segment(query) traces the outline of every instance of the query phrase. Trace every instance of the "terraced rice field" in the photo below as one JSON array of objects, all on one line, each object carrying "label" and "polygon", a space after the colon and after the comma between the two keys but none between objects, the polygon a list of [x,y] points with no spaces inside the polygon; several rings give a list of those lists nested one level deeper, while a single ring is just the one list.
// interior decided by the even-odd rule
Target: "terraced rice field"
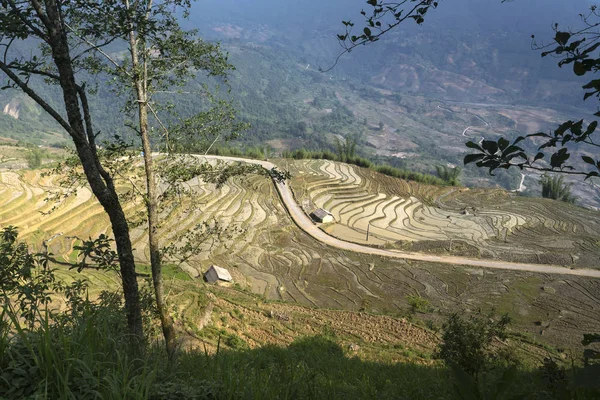
[{"label": "terraced rice field", "polygon": [[[296,227],[284,208],[271,181],[258,175],[232,179],[222,188],[196,181],[189,182],[195,191],[194,201],[164,210],[160,236],[164,244],[196,224],[213,219],[239,228],[219,242],[201,244],[202,253],[179,266],[192,277],[196,277],[213,263],[229,268],[236,283],[266,297],[326,309],[364,310],[404,315],[408,312],[407,295],[418,295],[428,299],[434,311],[431,318],[439,322],[451,311],[471,312],[494,309],[508,312],[515,318],[517,329],[544,336],[550,342],[577,345],[583,332],[600,332],[600,281],[577,277],[496,270],[484,270],[430,263],[395,260],[333,249],[315,240]],[[528,199],[519,199],[500,191],[474,191],[454,192],[450,189],[426,186],[377,175],[372,172],[323,161],[281,161],[282,168],[288,167],[295,176],[290,184],[301,204],[309,207],[311,202],[331,208],[349,224],[335,224],[359,233],[363,223],[373,221],[383,232],[370,231],[382,242],[392,246],[396,237],[410,238],[413,244],[425,243],[419,237],[439,239],[456,238],[499,253],[513,240],[522,242],[516,249],[522,252],[540,253],[544,247],[534,247],[534,234],[539,231],[565,248],[579,246],[581,259],[596,252],[594,216],[587,211]],[[43,177],[36,171],[0,171],[0,226],[17,225],[23,238],[39,246],[42,240],[54,237],[50,244],[51,251],[67,260],[73,260],[74,236],[87,237],[109,232],[108,221],[87,189],[81,189],[76,196],[66,198],[54,213],[44,216],[38,211],[47,211],[53,206],[43,201],[47,193],[61,190],[53,177]],[[176,298],[180,315],[196,315],[199,293],[186,292]],[[131,231],[138,261],[148,263],[144,227],[138,227]],[[546,222],[571,213],[575,216],[563,224]],[[436,224],[450,223],[454,230],[437,227],[432,234],[425,229]],[[141,209],[141,204],[129,204],[126,211],[131,215]],[[494,237],[507,231],[511,218],[516,223],[506,237]],[[101,275],[94,275],[94,281],[104,286]],[[394,226],[393,235],[385,236],[388,226]],[[462,209],[476,207],[467,215],[462,215]],[[353,208],[353,195],[361,205]],[[461,232],[461,226],[469,227],[470,233]],[[446,213],[457,221],[445,221]],[[167,281],[167,288],[178,284]]]},{"label": "terraced rice field", "polygon": [[299,202],[308,212],[316,208],[324,208],[333,214],[335,223],[322,226],[325,231],[342,239],[363,243],[422,250],[451,251],[461,246],[475,255],[514,261],[548,263],[594,267],[600,266],[600,213],[550,200],[523,198],[502,190],[471,190],[463,188],[442,188],[418,184],[384,176],[375,172],[350,165],[323,160],[291,161],[286,164],[294,176],[292,186]]}]

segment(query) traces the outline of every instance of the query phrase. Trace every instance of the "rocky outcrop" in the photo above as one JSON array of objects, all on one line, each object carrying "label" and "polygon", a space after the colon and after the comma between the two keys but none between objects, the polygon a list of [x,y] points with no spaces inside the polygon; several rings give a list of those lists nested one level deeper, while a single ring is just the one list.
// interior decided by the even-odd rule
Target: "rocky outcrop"
[{"label": "rocky outcrop", "polygon": [[9,103],[5,105],[3,109],[3,113],[12,117],[19,120],[19,116],[21,107],[20,103],[14,100]]}]

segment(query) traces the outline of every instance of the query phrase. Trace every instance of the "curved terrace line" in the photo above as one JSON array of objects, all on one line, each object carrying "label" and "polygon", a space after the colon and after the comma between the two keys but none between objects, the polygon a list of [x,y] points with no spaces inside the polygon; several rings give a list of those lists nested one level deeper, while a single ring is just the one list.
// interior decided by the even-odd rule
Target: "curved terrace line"
[{"label": "curved terrace line", "polygon": [[[276,188],[284,206],[297,226],[313,238],[329,246],[339,249],[358,253],[403,259],[484,268],[520,271],[549,274],[569,275],[596,278],[600,278],[600,270],[584,269],[571,269],[561,266],[510,262],[504,261],[474,259],[456,256],[442,256],[411,252],[375,248],[341,240],[331,236],[319,229],[300,207],[296,201],[290,188],[285,182],[274,182]],[[195,155],[200,158],[237,162],[242,162],[260,165],[264,168],[269,170],[276,167],[272,162],[234,157]]]}]

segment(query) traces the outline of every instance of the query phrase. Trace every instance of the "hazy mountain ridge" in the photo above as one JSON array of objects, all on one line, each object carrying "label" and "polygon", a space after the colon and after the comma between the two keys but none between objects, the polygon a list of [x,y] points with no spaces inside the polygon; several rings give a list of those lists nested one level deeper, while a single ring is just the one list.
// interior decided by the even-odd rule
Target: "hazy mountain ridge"
[{"label": "hazy mountain ridge", "polygon": [[[195,5],[185,26],[198,29],[207,40],[219,40],[236,68],[231,74],[232,96],[242,118],[252,123],[252,129],[243,136],[242,145],[270,145],[278,149],[303,147],[318,148],[332,146],[333,138],[358,133],[365,145],[360,148],[365,155],[386,157],[392,164],[432,172],[435,163],[462,164],[465,141],[472,138],[515,135],[549,129],[565,119],[586,116],[595,105],[592,101],[582,102],[582,79],[576,79],[568,67],[559,70],[553,58],[541,59],[540,52],[531,50],[531,34],[535,33],[540,40],[548,41],[554,36],[550,24],[560,18],[570,25],[577,22],[577,12],[584,12],[587,6],[584,1],[517,1],[501,4],[499,0],[442,2],[439,8],[430,12],[422,27],[409,21],[377,43],[359,48],[341,58],[337,66],[325,74],[318,72],[319,67],[330,67],[342,49],[335,38],[342,29],[341,19],[351,19],[360,25],[360,11],[365,1],[292,1],[284,3],[271,0],[251,2],[209,0]],[[92,103],[97,130],[109,134],[132,135],[123,125],[125,118],[114,113],[120,106],[103,82],[94,80],[99,90]],[[19,112],[19,120],[4,115],[5,130],[15,136],[30,139],[26,132],[44,127],[48,118],[37,111],[31,114],[24,109]],[[182,114],[190,114],[203,105],[201,99],[193,95],[182,95],[173,100]],[[483,170],[469,169],[465,183],[479,185],[490,179]],[[501,180],[504,187],[514,189],[520,177],[517,173]],[[0,108],[13,103],[14,91],[0,94]],[[493,113],[471,107],[497,107]],[[189,88],[196,88],[199,82],[190,82]],[[52,88],[43,93],[52,98]],[[377,127],[381,121],[385,127],[382,132]],[[445,143],[444,149],[436,143]]]},{"label": "hazy mountain ridge", "polygon": [[[424,25],[418,27],[410,21],[390,33],[380,42],[364,48],[355,49],[352,54],[344,56],[330,74],[397,91],[414,93],[451,100],[507,102],[558,106],[584,107],[580,87],[585,80],[575,78],[569,68],[559,69],[552,58],[542,59],[539,51],[532,51],[531,34],[537,34],[539,44],[548,43],[553,35],[551,26],[557,17],[564,18],[566,26],[577,22],[577,13],[586,11],[586,2],[572,2],[565,4],[538,1],[505,3],[490,0],[486,2],[465,1],[449,3],[443,2],[438,9],[431,11]],[[268,13],[259,21],[250,8],[243,8],[247,15],[240,19],[234,11],[230,17],[216,15],[215,19],[202,26],[203,34],[223,40],[235,39],[247,42],[259,42],[284,51],[313,66],[329,67],[341,50],[335,38],[342,30],[341,20],[347,16],[353,4],[341,6],[334,1],[313,20],[303,14],[315,4],[310,2],[302,8],[294,2],[283,7],[264,1],[256,3],[274,12],[283,11],[277,18],[271,18]],[[354,17],[360,17],[361,2],[356,2]],[[193,12],[190,24],[200,23]],[[290,8],[296,10],[293,18],[289,16]],[[358,26],[361,20],[354,18]]]}]

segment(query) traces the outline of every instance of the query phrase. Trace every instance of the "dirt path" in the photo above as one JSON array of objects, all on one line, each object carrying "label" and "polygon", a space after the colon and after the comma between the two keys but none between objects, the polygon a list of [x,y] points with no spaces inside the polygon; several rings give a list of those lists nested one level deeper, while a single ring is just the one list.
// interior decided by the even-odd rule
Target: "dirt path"
[{"label": "dirt path", "polygon": [[[421,261],[486,268],[533,272],[537,273],[571,275],[596,278],[600,278],[600,270],[582,269],[571,269],[559,266],[508,262],[502,261],[474,259],[452,256],[441,256],[426,254],[374,248],[341,240],[330,236],[317,227],[296,202],[289,186],[284,183],[274,183],[285,207],[298,227],[315,239],[327,245],[344,250],[365,254]],[[199,158],[216,159],[257,164],[269,170],[276,167],[272,162],[232,157],[212,156],[196,156]]]}]

